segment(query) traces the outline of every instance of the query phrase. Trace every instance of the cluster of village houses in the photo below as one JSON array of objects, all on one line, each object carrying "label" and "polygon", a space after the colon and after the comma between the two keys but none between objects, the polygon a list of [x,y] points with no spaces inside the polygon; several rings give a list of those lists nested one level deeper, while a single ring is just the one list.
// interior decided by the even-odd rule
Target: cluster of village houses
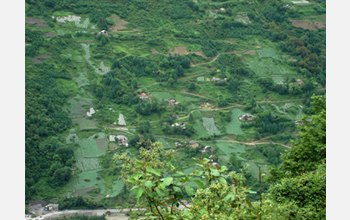
[{"label": "cluster of village houses", "polygon": [[[304,82],[300,79],[297,79],[295,83],[299,84],[300,85]],[[287,83],[281,81],[276,84],[282,85],[286,85]]]}]

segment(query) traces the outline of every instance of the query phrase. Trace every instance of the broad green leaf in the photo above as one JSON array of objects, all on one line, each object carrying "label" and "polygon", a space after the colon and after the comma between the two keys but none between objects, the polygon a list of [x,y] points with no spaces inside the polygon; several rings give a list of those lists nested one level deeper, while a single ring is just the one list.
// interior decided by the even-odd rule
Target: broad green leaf
[{"label": "broad green leaf", "polygon": [[224,183],[226,183],[227,182],[225,178],[221,177],[220,176],[219,180]]},{"label": "broad green leaf", "polygon": [[173,187],[175,192],[177,192],[181,193],[182,192],[181,188],[177,187]]},{"label": "broad green leaf", "polygon": [[194,191],[192,187],[190,186],[185,186],[185,190],[186,192],[189,196],[193,196],[195,192]]},{"label": "broad green leaf", "polygon": [[134,192],[135,193],[135,197],[138,198],[140,198],[142,195],[144,191],[143,188],[139,187],[140,188],[136,188]]},{"label": "broad green leaf", "polygon": [[135,173],[137,174],[133,174],[131,178],[134,178],[135,180],[140,179],[138,178],[144,174],[140,173]]},{"label": "broad green leaf", "polygon": [[155,193],[151,192],[149,192],[148,190],[147,195],[152,198],[156,197]]},{"label": "broad green leaf", "polygon": [[170,219],[175,219],[177,217],[174,215],[168,215],[167,218],[167,220]]},{"label": "broad green leaf", "polygon": [[231,202],[237,197],[231,193],[232,194],[229,194],[223,199],[228,202]]},{"label": "broad green leaf", "polygon": [[150,172],[158,176],[161,176],[161,172],[157,170],[153,169],[146,169],[148,173],[149,172]]},{"label": "broad green leaf", "polygon": [[200,172],[199,170],[197,174],[195,175],[200,176],[204,173],[203,172],[202,169]]},{"label": "broad green leaf", "polygon": [[218,170],[213,169],[209,169],[211,170],[211,174],[215,176],[220,176],[220,172],[219,174]]},{"label": "broad green leaf", "polygon": [[249,201],[251,200],[246,200],[246,201],[250,208],[252,208],[253,207],[251,202]]},{"label": "broad green leaf", "polygon": [[153,184],[152,183],[151,181],[146,181],[144,185],[148,188],[151,189]]},{"label": "broad green leaf", "polygon": [[129,190],[131,191],[139,187],[139,186],[136,185]]},{"label": "broad green leaf", "polygon": [[184,173],[180,171],[177,171],[175,172],[181,175],[186,175]]},{"label": "broad green leaf", "polygon": [[197,186],[199,189],[204,189],[205,187],[205,186],[201,181],[196,179],[195,181],[194,179],[194,182]]},{"label": "broad green leaf", "polygon": [[167,188],[166,187],[166,185],[162,183],[158,185],[160,186],[159,187],[163,189]]},{"label": "broad green leaf", "polygon": [[139,167],[143,167],[144,165],[144,164],[138,161],[137,162],[136,160],[135,165]]},{"label": "broad green leaf", "polygon": [[133,178],[130,178],[126,180],[131,183],[135,183],[137,181]]},{"label": "broad green leaf", "polygon": [[163,182],[164,185],[168,186],[172,183],[173,179],[172,177],[166,177]]},{"label": "broad green leaf", "polygon": [[221,171],[223,172],[228,170],[229,169],[225,166],[221,166]]},{"label": "broad green leaf", "polygon": [[158,188],[157,187],[156,191],[159,197],[164,197],[165,195],[164,191],[162,189]]}]

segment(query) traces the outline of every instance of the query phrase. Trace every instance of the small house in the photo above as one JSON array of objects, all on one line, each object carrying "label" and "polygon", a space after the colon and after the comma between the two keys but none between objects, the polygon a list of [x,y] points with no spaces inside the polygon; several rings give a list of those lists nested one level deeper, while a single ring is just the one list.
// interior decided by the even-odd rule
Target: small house
[{"label": "small house", "polygon": [[199,146],[200,145],[196,142],[192,140],[189,142],[189,146],[193,148],[195,148]]},{"label": "small house", "polygon": [[304,123],[299,121],[295,121],[295,125],[303,125]]},{"label": "small house", "polygon": [[286,83],[285,83],[281,81],[276,84],[282,85],[286,85]]},{"label": "small house", "polygon": [[217,82],[222,81],[220,80],[222,79],[213,77],[211,80],[212,81]]},{"label": "small house", "polygon": [[172,98],[169,98],[168,101],[168,106],[170,107],[178,104],[179,103],[176,99]]},{"label": "small house", "polygon": [[226,9],[224,8],[220,8],[220,12],[226,12]]},{"label": "small house", "polygon": [[300,79],[298,79],[297,78],[296,83],[300,85],[300,84],[304,82]]},{"label": "small house", "polygon": [[175,145],[177,147],[178,147],[182,146],[180,142],[176,142]]},{"label": "small house", "polygon": [[118,144],[120,145],[124,145],[124,146],[128,147],[128,138],[123,135],[118,135],[116,136],[118,140]]},{"label": "small house", "polygon": [[254,119],[254,116],[249,113],[246,114],[239,117],[240,122],[241,121],[247,121],[248,120],[249,121]]},{"label": "small house", "polygon": [[140,99],[143,99],[148,100],[149,98],[149,96],[147,94],[143,93],[142,92],[139,96]]},{"label": "small house", "polygon": [[[212,153],[214,149],[212,148],[214,147],[209,146],[205,146],[202,150],[201,152],[204,153],[205,152],[209,152],[210,151]],[[212,155],[211,154],[211,156],[212,156]]]}]

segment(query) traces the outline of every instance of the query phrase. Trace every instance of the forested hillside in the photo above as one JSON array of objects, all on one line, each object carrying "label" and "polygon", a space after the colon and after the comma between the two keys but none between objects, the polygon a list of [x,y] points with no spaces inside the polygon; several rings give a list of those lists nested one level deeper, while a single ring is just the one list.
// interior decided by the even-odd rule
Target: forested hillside
[{"label": "forested hillside", "polygon": [[[25,0],[25,182],[26,204],[40,199],[60,204],[61,209],[86,208],[145,207],[150,204],[152,214],[160,218],[197,219],[204,217],[248,219],[264,214],[267,219],[325,219],[325,126],[326,60],[326,4],[324,0],[306,1],[274,0],[128,0],[39,0]],[[224,193],[206,205],[201,203],[217,189]],[[175,207],[185,200],[193,204],[185,211],[177,211]],[[216,209],[215,202],[223,199],[227,202]],[[267,201],[260,207],[262,196]]]}]

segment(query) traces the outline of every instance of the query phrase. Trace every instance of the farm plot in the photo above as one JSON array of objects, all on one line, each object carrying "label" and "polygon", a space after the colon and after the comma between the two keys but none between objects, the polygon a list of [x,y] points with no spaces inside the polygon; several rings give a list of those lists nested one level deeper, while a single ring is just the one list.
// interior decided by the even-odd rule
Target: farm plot
[{"label": "farm plot", "polygon": [[90,84],[88,78],[87,80],[86,75],[87,71],[85,70],[84,72],[80,72],[78,77],[73,78],[73,80],[77,82],[79,88]]},{"label": "farm plot", "polygon": [[57,22],[62,23],[66,23],[66,21],[70,22],[74,22],[76,26],[76,27],[81,28],[88,28],[88,26],[90,22],[89,23],[89,18],[86,18],[82,24],[81,21],[81,17],[73,15],[67,15],[69,16],[59,17],[56,18]]},{"label": "farm plot", "polygon": [[100,64],[98,68],[96,68],[93,62],[93,61],[90,60],[91,57],[90,52],[90,45],[88,44],[83,43],[81,44],[85,52],[85,60],[89,63],[91,67],[93,67],[96,73],[100,75],[103,75],[107,73],[110,69],[110,67],[107,67],[105,66],[103,60]]},{"label": "farm plot", "polygon": [[232,112],[231,116],[231,120],[229,124],[226,127],[226,133],[228,134],[243,135],[244,133],[240,126],[242,122],[240,121],[239,120],[239,116],[246,114],[244,112],[239,109],[233,109]]},{"label": "farm plot", "polygon": [[74,153],[74,154],[76,161],[76,166],[81,170],[84,172],[85,171],[89,171],[94,170],[101,169],[98,158],[85,158],[84,159],[83,154],[80,146]]},{"label": "farm plot", "polygon": [[261,58],[273,58],[277,60],[280,60],[279,56],[276,53],[274,49],[270,48],[263,48],[262,50],[258,50],[256,51],[258,54],[260,59]]},{"label": "farm plot", "polygon": [[203,118],[203,126],[205,127],[209,134],[213,135],[215,134],[219,134],[221,133],[218,129],[215,124],[214,118]]},{"label": "farm plot", "polygon": [[80,117],[73,120],[73,122],[76,122],[79,126],[80,130],[92,130],[97,129],[97,121],[95,119],[89,120],[91,119],[87,119],[83,117]]},{"label": "farm plot", "polygon": [[200,77],[199,78],[198,76],[197,81],[202,82],[206,81],[205,80],[203,76]]},{"label": "farm plot", "polygon": [[77,96],[69,100],[68,103],[70,103],[71,109],[71,110],[70,114],[77,117],[81,117],[85,116],[87,111],[83,106],[87,106],[91,107],[92,105],[91,99],[83,97],[82,97],[79,95],[77,95]]},{"label": "farm plot", "polygon": [[113,14],[111,18],[115,24],[115,26],[108,26],[112,31],[113,32],[117,32],[119,30],[127,29],[126,25],[129,23],[119,18],[115,15]]},{"label": "farm plot", "polygon": [[104,154],[107,146],[107,143],[105,139],[104,138],[104,142],[103,139],[82,139],[77,141],[77,143],[80,145],[83,157],[86,158],[91,158],[91,157],[95,158],[100,156]]},{"label": "farm plot", "polygon": [[100,188],[101,190],[101,194],[105,193],[106,189],[105,188],[105,182],[102,178],[99,173],[97,172],[101,170],[96,170],[92,171],[89,171],[78,174],[78,178],[74,180],[74,181],[71,187],[73,188],[75,192],[73,195],[76,196],[80,195],[86,198],[87,197],[91,197],[86,193],[89,191],[95,188]]},{"label": "farm plot", "polygon": [[195,104],[191,104],[189,105],[185,108],[189,111],[194,110],[199,108],[199,106]]},{"label": "farm plot", "polygon": [[169,98],[173,98],[174,96],[167,92],[152,92],[152,95],[158,99],[160,100],[161,99],[168,100]]},{"label": "farm plot", "polygon": [[300,27],[304,29],[314,30],[318,30],[317,29],[315,25],[314,22],[313,22],[309,20],[302,20],[298,21],[294,20],[290,20],[295,27]]},{"label": "farm plot", "polygon": [[248,16],[246,12],[238,12],[235,18],[235,22],[236,21],[246,24],[251,24],[252,22],[250,21]]},{"label": "farm plot", "polygon": [[284,81],[284,77],[288,76],[291,77],[295,75],[289,72],[284,68],[283,67],[279,67],[276,65],[275,64],[271,58],[270,58],[266,60],[257,61],[259,60],[253,60],[248,63],[249,68],[253,70],[258,76],[263,77],[271,76],[274,81],[277,82]]},{"label": "farm plot", "polygon": [[245,159],[239,156],[241,155],[239,154],[247,152],[245,150],[245,146],[240,144],[227,142],[222,142],[218,141],[217,143],[217,147],[227,156],[221,157],[223,158],[227,160],[228,160],[231,155],[235,155],[238,159],[245,160]]},{"label": "farm plot", "polygon": [[198,118],[196,121],[196,125],[195,123],[194,128],[195,129],[198,136],[201,137],[208,137],[210,136],[206,131],[201,122]]},{"label": "farm plot", "polygon": [[164,149],[168,149],[171,148],[170,144],[167,142],[162,138],[157,138],[157,140],[156,138],[157,142],[161,142],[164,148]]},{"label": "farm plot", "polygon": [[110,197],[114,197],[120,194],[123,189],[124,185],[123,181],[119,180],[115,181],[114,181],[112,186],[112,190],[108,190],[107,193]]}]

